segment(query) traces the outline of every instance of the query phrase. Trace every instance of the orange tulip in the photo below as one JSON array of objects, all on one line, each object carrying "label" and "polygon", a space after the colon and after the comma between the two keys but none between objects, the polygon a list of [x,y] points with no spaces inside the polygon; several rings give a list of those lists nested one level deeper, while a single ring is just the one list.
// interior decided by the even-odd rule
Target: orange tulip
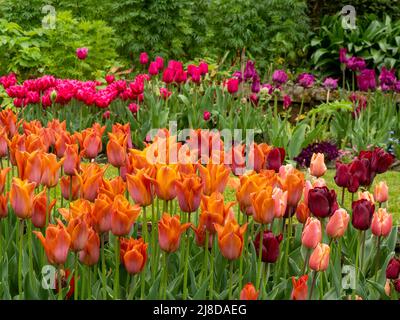
[{"label": "orange tulip", "polygon": [[253,217],[255,221],[261,224],[270,224],[273,220],[275,216],[275,202],[272,196],[272,186],[267,186],[266,188],[256,192],[252,193],[251,197],[253,209]]},{"label": "orange tulip", "polygon": [[158,165],[157,168],[156,178],[152,180],[154,185],[156,194],[160,199],[169,201],[176,197],[175,182],[178,177],[176,166],[170,165]]},{"label": "orange tulip", "polygon": [[26,180],[22,180],[18,178],[13,178],[11,187],[10,196],[10,202],[16,216],[22,219],[30,218],[32,214],[33,208],[33,199],[34,195],[35,183],[30,183]]},{"label": "orange tulip", "polygon": [[71,219],[83,217],[87,216],[91,213],[93,204],[89,201],[84,199],[79,199],[70,203],[69,209],[63,208],[58,209],[59,212],[63,217],[66,221],[70,221]]},{"label": "orange tulip", "polygon": [[26,150],[29,154],[35,151],[40,151],[44,153],[47,153],[49,148],[49,144],[45,143],[46,140],[42,134],[30,134],[26,136],[25,143]]},{"label": "orange tulip", "polygon": [[4,194],[6,195],[0,195],[0,219],[5,218],[8,216],[8,203],[9,193]]},{"label": "orange tulip", "polygon": [[319,243],[314,249],[310,257],[309,264],[310,268],[315,271],[324,271],[328,268],[329,262],[330,252],[330,248],[327,244]]},{"label": "orange tulip", "polygon": [[253,284],[249,282],[243,288],[240,294],[240,300],[256,300],[258,299],[259,291],[256,290]]},{"label": "orange tulip", "polygon": [[335,239],[343,236],[347,229],[350,218],[349,214],[347,213],[345,209],[339,209],[334,212],[334,213],[329,219],[329,221],[326,227],[326,231],[329,237],[333,238]]},{"label": "orange tulip", "polygon": [[69,220],[67,228],[67,232],[68,232],[71,238],[70,249],[73,251],[77,252],[81,250],[83,250],[88,239],[89,233],[89,227],[87,223],[84,218],[85,217],[81,217],[77,218],[74,218]]},{"label": "orange tulip", "polygon": [[300,202],[302,203],[299,203],[296,209],[296,217],[299,222],[303,224],[305,223],[310,215],[310,211],[306,203],[304,202]]},{"label": "orange tulip", "polygon": [[259,172],[264,168],[265,164],[265,154],[264,154],[262,146],[255,143],[251,143],[248,154],[248,159],[249,165],[252,165],[252,170]]},{"label": "orange tulip", "polygon": [[5,109],[0,112],[0,121],[2,125],[6,128],[7,132],[10,137],[14,135],[17,131],[19,124],[17,124],[17,117],[11,109]]},{"label": "orange tulip", "polygon": [[3,127],[4,128],[0,128],[0,158],[6,157],[8,154],[8,146],[10,143],[10,142],[7,135],[6,129]]},{"label": "orange tulip", "polygon": [[96,158],[98,154],[102,149],[102,145],[101,134],[99,137],[98,133],[91,128],[89,128],[82,142],[83,147],[82,151],[82,155],[87,158],[92,159]]},{"label": "orange tulip", "polygon": [[375,204],[374,195],[371,193],[367,191],[363,191],[365,192],[359,192],[358,195],[358,200],[364,199],[369,201],[371,204]]},{"label": "orange tulip", "polygon": [[45,250],[48,261],[52,264],[58,265],[62,265],[66,262],[69,250],[71,239],[65,227],[61,221],[57,219],[57,225],[50,224],[46,229],[46,236],[44,237],[42,233],[37,231],[32,231],[38,238],[41,242]]},{"label": "orange tulip", "polygon": [[196,174],[190,175],[186,175],[182,174],[179,179],[175,181],[175,187],[177,195],[178,203],[181,210],[188,213],[195,212],[198,208],[200,204],[202,191],[202,186],[200,178]]},{"label": "orange tulip", "polygon": [[60,174],[60,169],[63,163],[64,159],[61,159],[61,161],[57,161],[57,159],[56,155],[52,154],[48,154],[44,153],[42,157],[42,172],[41,183],[49,188],[55,187],[58,183],[59,178]]},{"label": "orange tulip", "polygon": [[151,204],[153,200],[153,192],[151,183],[152,181],[151,173],[152,174],[151,169],[140,169],[134,175],[126,174],[127,183],[127,187],[130,194],[135,203],[143,206],[147,206]]},{"label": "orange tulip", "polygon": [[377,202],[382,203],[388,201],[388,187],[385,181],[382,181],[375,185],[374,193],[374,197]]},{"label": "orange tulip", "polygon": [[288,197],[287,201],[288,207],[292,208],[296,208],[298,203],[302,196],[304,184],[305,184],[304,179],[304,174],[298,170],[297,170],[290,166],[283,166],[280,168],[278,180],[281,186],[282,190],[288,192]]},{"label": "orange tulip", "polygon": [[313,153],[310,164],[310,174],[318,178],[324,175],[327,170],[327,168],[324,161],[324,154],[322,153]]},{"label": "orange tulip", "polygon": [[124,134],[118,134],[108,133],[109,137],[109,140],[107,144],[107,155],[109,163],[115,167],[120,167],[124,165],[126,160],[127,154],[127,136]]},{"label": "orange tulip", "polygon": [[26,179],[36,184],[38,187],[42,178],[42,153],[38,150],[31,153],[25,151],[21,151],[17,150],[15,152],[15,158],[18,170],[18,174],[20,178],[24,180]]},{"label": "orange tulip", "polygon": [[218,224],[223,225],[227,217],[232,210],[231,208],[236,202],[230,202],[225,205],[224,202],[224,197],[220,192],[215,192],[208,196],[202,196],[201,205],[200,224],[205,226],[204,227],[208,230],[211,235],[215,234],[216,230],[215,229],[214,224]]},{"label": "orange tulip", "polygon": [[38,228],[41,228],[45,227],[46,223],[46,213],[48,214],[48,218],[47,221],[49,221],[51,211],[54,206],[56,202],[56,199],[52,200],[49,204],[49,208],[47,202],[47,193],[46,186],[41,192],[34,196],[33,201],[33,210],[31,218],[33,225]]},{"label": "orange tulip", "polygon": [[130,125],[131,124],[127,123],[124,125],[122,125],[118,123],[112,125],[112,133],[115,134],[123,134],[127,136],[127,148],[132,149],[132,143],[131,134]]},{"label": "orange tulip", "polygon": [[[194,232],[195,233],[195,237],[196,245],[200,247],[205,247],[206,234],[206,227],[200,220],[200,222],[197,228],[195,228],[192,224],[191,228]],[[213,236],[210,232],[209,234],[208,245],[208,249],[211,249],[212,247],[213,240]]]},{"label": "orange tulip", "polygon": [[218,243],[221,253],[226,259],[230,260],[234,260],[240,257],[243,247],[244,238],[244,234],[247,228],[247,223],[240,227],[233,215],[230,215],[223,226],[219,224],[215,224],[215,228],[217,232],[218,236]]},{"label": "orange tulip", "polygon": [[0,193],[1,195],[4,191],[5,184],[6,182],[6,178],[8,173],[11,169],[12,168],[8,167],[4,169],[1,169],[0,172]]},{"label": "orange tulip", "polygon": [[379,237],[381,236],[386,237],[389,235],[392,230],[393,221],[392,216],[391,214],[387,212],[386,208],[379,208],[377,212],[375,212],[372,219],[371,228],[372,233],[376,236]]},{"label": "orange tulip", "polygon": [[54,145],[55,153],[59,158],[63,157],[66,152],[67,146],[68,145],[72,145],[74,144],[73,139],[68,132],[64,131],[59,132],[61,133],[56,133],[55,136],[55,143]]},{"label": "orange tulip", "polygon": [[76,176],[64,176],[60,179],[60,183],[61,193],[64,199],[69,200],[70,198],[70,182],[72,178],[72,190],[71,200],[76,200],[79,196],[80,186],[80,182],[78,177]]},{"label": "orange tulip", "polygon": [[224,192],[226,186],[228,182],[231,170],[223,164],[218,164],[208,163],[207,166],[198,165],[199,173],[204,187],[202,192],[206,195],[210,195],[214,192]]},{"label": "orange tulip", "polygon": [[111,229],[111,215],[112,211],[111,210],[113,202],[104,194],[100,194],[98,198],[95,200],[93,209],[91,213],[91,223],[94,229],[99,233],[109,232]]},{"label": "orange tulip", "polygon": [[258,174],[250,174],[248,175],[244,175],[240,177],[240,185],[236,192],[236,198],[240,205],[240,208],[242,212],[248,215],[252,215],[254,210],[252,204],[251,198],[251,194],[260,190],[266,186],[270,184],[270,180],[266,175]]},{"label": "orange tulip", "polygon": [[81,197],[85,199],[93,202],[97,196],[100,188],[102,184],[103,178],[104,173],[108,166],[101,167],[95,163],[91,163],[86,165],[81,165],[82,172],[78,174],[76,171],[76,173],[80,183],[80,193]]},{"label": "orange tulip", "polygon": [[89,229],[89,231],[86,243],[85,243],[83,248],[79,253],[79,260],[84,264],[88,266],[92,266],[96,264],[98,262],[100,254],[100,240],[99,236],[93,229]]},{"label": "orange tulip", "polygon": [[291,295],[291,299],[294,300],[307,300],[308,288],[307,284],[308,276],[309,275],[304,275],[297,279],[296,281],[295,277],[292,277],[292,281],[293,289]]},{"label": "orange tulip", "polygon": [[79,171],[80,159],[78,151],[78,145],[74,144],[66,144],[65,153],[65,159],[63,164],[64,172],[67,175],[74,176],[76,171]]},{"label": "orange tulip", "polygon": [[130,231],[134,222],[137,218],[141,211],[141,207],[138,205],[131,205],[125,197],[121,195],[117,195],[114,200],[111,210],[111,230],[114,235],[119,236],[127,235]]},{"label": "orange tulip", "polygon": [[175,252],[179,248],[181,235],[183,232],[191,226],[191,223],[185,223],[181,225],[180,223],[180,219],[178,215],[172,217],[167,213],[163,213],[161,220],[160,219],[158,223],[159,241],[160,248],[164,251],[170,253]]},{"label": "orange tulip", "polygon": [[99,194],[104,194],[112,200],[118,195],[120,194],[124,194],[125,190],[126,190],[126,186],[123,180],[120,176],[118,176],[114,178],[109,180],[103,178],[103,183],[101,187],[100,186]]},{"label": "orange tulip", "polygon": [[15,151],[26,151],[26,148],[25,143],[26,137],[25,135],[21,135],[16,132],[9,141],[9,154],[12,165],[17,165],[16,157],[15,153],[17,152]]},{"label": "orange tulip", "polygon": [[121,249],[120,251],[121,255],[121,259],[126,269],[129,274],[135,274],[140,273],[143,269],[146,263],[147,259],[147,250],[148,244],[144,242],[143,237],[137,240],[132,238],[128,239],[121,239]]}]

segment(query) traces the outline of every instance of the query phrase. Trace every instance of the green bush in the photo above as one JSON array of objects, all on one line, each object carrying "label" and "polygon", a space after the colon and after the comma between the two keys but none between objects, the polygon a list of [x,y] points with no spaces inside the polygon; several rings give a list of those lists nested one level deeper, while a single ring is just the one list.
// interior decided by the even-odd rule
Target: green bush
[{"label": "green bush", "polygon": [[324,17],[321,27],[312,39],[310,43],[311,63],[321,70],[325,74],[336,74],[340,73],[339,62],[339,48],[346,47],[349,53],[364,58],[371,67],[376,67],[380,68],[384,65],[389,68],[400,68],[400,20],[393,22],[388,15],[383,21],[376,20],[376,17],[371,15],[362,20],[357,20],[357,28],[353,30],[343,29],[340,15]]},{"label": "green bush", "polygon": [[[17,24],[0,19],[0,48],[1,60],[0,69],[1,73],[14,72],[20,74],[24,77],[35,76],[42,74],[52,74],[62,77],[90,78],[97,77],[108,68],[115,64],[116,53],[114,47],[114,34],[112,28],[106,26],[103,21],[80,21],[73,18],[70,12],[58,12],[55,29],[46,29],[39,27],[29,30],[25,30]],[[77,60],[75,51],[79,47],[89,47],[89,54],[87,59],[83,61]]]}]

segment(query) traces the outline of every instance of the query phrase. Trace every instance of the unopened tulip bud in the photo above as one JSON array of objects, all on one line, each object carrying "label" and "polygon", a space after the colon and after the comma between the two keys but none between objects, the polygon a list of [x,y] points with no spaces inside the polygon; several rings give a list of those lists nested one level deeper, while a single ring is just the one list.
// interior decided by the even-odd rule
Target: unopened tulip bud
[{"label": "unopened tulip bud", "polygon": [[312,156],[310,164],[310,174],[318,178],[324,175],[327,170],[327,168],[324,161],[324,154],[322,153],[314,153]]},{"label": "unopened tulip bud", "polygon": [[345,209],[339,209],[335,211],[335,212],[330,218],[328,223],[326,227],[326,231],[329,237],[334,239],[339,238],[343,236],[347,229],[350,218],[349,214],[347,213]]},{"label": "unopened tulip bud", "polygon": [[374,195],[375,200],[380,203],[386,202],[388,199],[388,187],[385,181],[381,181],[375,186]]}]

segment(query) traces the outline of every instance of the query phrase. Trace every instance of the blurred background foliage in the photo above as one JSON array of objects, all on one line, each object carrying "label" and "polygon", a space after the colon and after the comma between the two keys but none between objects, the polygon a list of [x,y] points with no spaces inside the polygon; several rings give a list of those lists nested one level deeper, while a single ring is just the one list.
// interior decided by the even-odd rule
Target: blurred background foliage
[{"label": "blurred background foliage", "polygon": [[[128,68],[137,65],[139,52],[146,51],[152,56],[160,55],[167,59],[195,60],[203,57],[216,64],[223,63],[224,69],[239,68],[242,49],[246,48],[246,56],[257,61],[257,66],[265,71],[273,66],[293,69],[311,69],[315,63],[321,73],[334,73],[338,48],[343,45],[348,47],[350,53],[359,54],[374,63],[398,66],[393,61],[398,60],[398,52],[393,49],[400,42],[399,34],[400,0],[354,1],[286,0],[120,0],[116,2],[107,0],[0,0],[0,31],[1,73],[13,71],[25,77],[45,73],[53,73],[65,77],[95,77],[111,67],[123,65]],[[345,31],[340,26],[340,18],[337,14],[347,3],[356,7],[358,31]],[[43,29],[42,21],[46,14],[41,11],[45,5],[53,5],[57,14],[56,29]],[[76,66],[75,49],[80,46],[88,46],[90,58]],[[372,24],[374,29],[371,36],[368,28]],[[387,15],[391,18],[389,28]],[[372,40],[375,45],[368,45]]]}]

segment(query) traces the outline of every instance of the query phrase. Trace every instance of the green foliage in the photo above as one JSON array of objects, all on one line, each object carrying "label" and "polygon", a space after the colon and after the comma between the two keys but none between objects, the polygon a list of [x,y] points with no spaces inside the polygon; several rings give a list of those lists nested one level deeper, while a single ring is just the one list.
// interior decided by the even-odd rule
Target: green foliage
[{"label": "green foliage", "polygon": [[[47,29],[40,27],[29,30],[25,30],[17,24],[0,19],[0,53],[3,60],[0,69],[2,74],[12,71],[27,76],[39,75],[44,73],[56,75],[60,77],[94,78],[113,64],[117,54],[114,49],[113,30],[101,21],[80,21],[73,18],[70,12],[58,12],[55,29]],[[89,47],[89,54],[87,59],[83,61],[77,60],[75,50],[79,47]]]},{"label": "green foliage", "polygon": [[308,19],[305,12],[306,6],[304,1],[282,0],[278,1],[274,0],[257,1],[253,0],[216,0],[212,1],[209,20],[211,32],[209,36],[209,48],[215,48],[217,55],[222,56],[226,51],[230,52],[231,57],[238,57],[242,48],[246,48],[249,55],[258,61],[258,65],[265,67],[267,63],[282,57],[288,63],[294,63],[295,60],[303,55],[300,49],[307,39]]},{"label": "green foliage", "polygon": [[400,20],[393,22],[388,15],[383,21],[376,20],[374,16],[369,16],[363,20],[357,20],[357,28],[353,30],[346,30],[342,28],[341,19],[340,15],[324,17],[321,27],[312,39],[310,43],[312,63],[323,72],[327,74],[334,74],[340,72],[339,63],[339,48],[346,47],[350,53],[365,58],[371,67],[379,67],[385,66],[389,68],[400,68],[400,52]]}]

